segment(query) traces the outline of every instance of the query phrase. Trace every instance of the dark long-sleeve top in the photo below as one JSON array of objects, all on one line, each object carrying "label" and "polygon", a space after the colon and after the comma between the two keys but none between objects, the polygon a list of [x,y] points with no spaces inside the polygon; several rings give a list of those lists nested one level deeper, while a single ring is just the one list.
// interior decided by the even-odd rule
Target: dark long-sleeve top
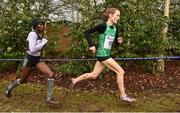
[{"label": "dark long-sleeve top", "polygon": [[[92,28],[87,30],[84,32],[85,36],[85,37],[87,40],[89,47],[95,46],[94,45],[92,41],[91,35],[89,34],[96,32],[100,33],[98,34],[103,34],[105,32],[106,28],[106,23],[103,23],[99,24]],[[117,27],[115,28],[117,29],[116,32],[115,41],[117,44],[117,38],[119,37],[119,33]],[[112,27],[113,29],[113,26]]]}]

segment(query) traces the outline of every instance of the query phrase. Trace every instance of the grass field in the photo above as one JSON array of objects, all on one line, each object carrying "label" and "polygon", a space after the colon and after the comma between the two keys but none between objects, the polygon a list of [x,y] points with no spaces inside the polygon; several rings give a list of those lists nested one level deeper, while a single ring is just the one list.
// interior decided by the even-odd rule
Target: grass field
[{"label": "grass field", "polygon": [[138,101],[132,104],[125,103],[119,100],[117,95],[115,95],[105,94],[100,91],[88,91],[76,90],[71,91],[67,89],[59,87],[55,87],[55,97],[60,103],[57,105],[49,105],[45,103],[46,91],[46,87],[39,84],[25,84],[18,88],[14,90],[12,97],[9,99],[4,96],[4,88],[6,83],[7,85],[7,81],[1,81],[0,86],[0,111],[3,112],[165,112],[180,112],[180,93],[178,92],[161,93],[145,92],[141,92],[131,95],[135,95]]}]

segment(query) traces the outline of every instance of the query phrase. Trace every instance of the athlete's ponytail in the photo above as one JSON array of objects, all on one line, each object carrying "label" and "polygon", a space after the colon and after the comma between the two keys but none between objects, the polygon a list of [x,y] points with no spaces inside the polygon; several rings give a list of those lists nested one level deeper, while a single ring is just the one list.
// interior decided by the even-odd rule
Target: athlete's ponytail
[{"label": "athlete's ponytail", "polygon": [[114,14],[116,12],[114,11],[119,11],[119,9],[115,8],[110,8],[106,9],[106,10],[102,15],[102,20],[106,22],[108,20],[109,16],[109,14]]}]

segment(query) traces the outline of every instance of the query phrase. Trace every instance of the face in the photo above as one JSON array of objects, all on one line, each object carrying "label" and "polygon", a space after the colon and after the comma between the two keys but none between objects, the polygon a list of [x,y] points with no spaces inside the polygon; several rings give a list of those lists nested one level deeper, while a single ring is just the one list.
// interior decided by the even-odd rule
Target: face
[{"label": "face", "polygon": [[112,20],[112,23],[117,24],[120,18],[120,12],[121,11],[117,10],[112,14],[109,14],[109,18],[111,22]]},{"label": "face", "polygon": [[36,28],[39,32],[43,32],[44,30],[44,24],[41,23],[37,25]]}]

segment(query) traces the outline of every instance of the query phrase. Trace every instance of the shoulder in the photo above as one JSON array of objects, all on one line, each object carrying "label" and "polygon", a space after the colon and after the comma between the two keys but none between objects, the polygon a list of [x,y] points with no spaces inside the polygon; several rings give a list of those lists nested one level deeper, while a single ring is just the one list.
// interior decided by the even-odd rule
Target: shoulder
[{"label": "shoulder", "polygon": [[97,25],[96,24],[96,28],[100,34],[105,32],[107,24],[106,26],[106,23],[101,23]]},{"label": "shoulder", "polygon": [[33,31],[29,32],[28,37],[29,38],[36,38],[34,39],[38,38],[38,36],[36,32]]},{"label": "shoulder", "polygon": [[106,23],[99,23],[101,24],[97,24],[96,26],[104,28],[106,28]]},{"label": "shoulder", "polygon": [[33,31],[31,31],[31,33],[30,31],[28,35],[32,35],[37,36],[37,33]]}]

